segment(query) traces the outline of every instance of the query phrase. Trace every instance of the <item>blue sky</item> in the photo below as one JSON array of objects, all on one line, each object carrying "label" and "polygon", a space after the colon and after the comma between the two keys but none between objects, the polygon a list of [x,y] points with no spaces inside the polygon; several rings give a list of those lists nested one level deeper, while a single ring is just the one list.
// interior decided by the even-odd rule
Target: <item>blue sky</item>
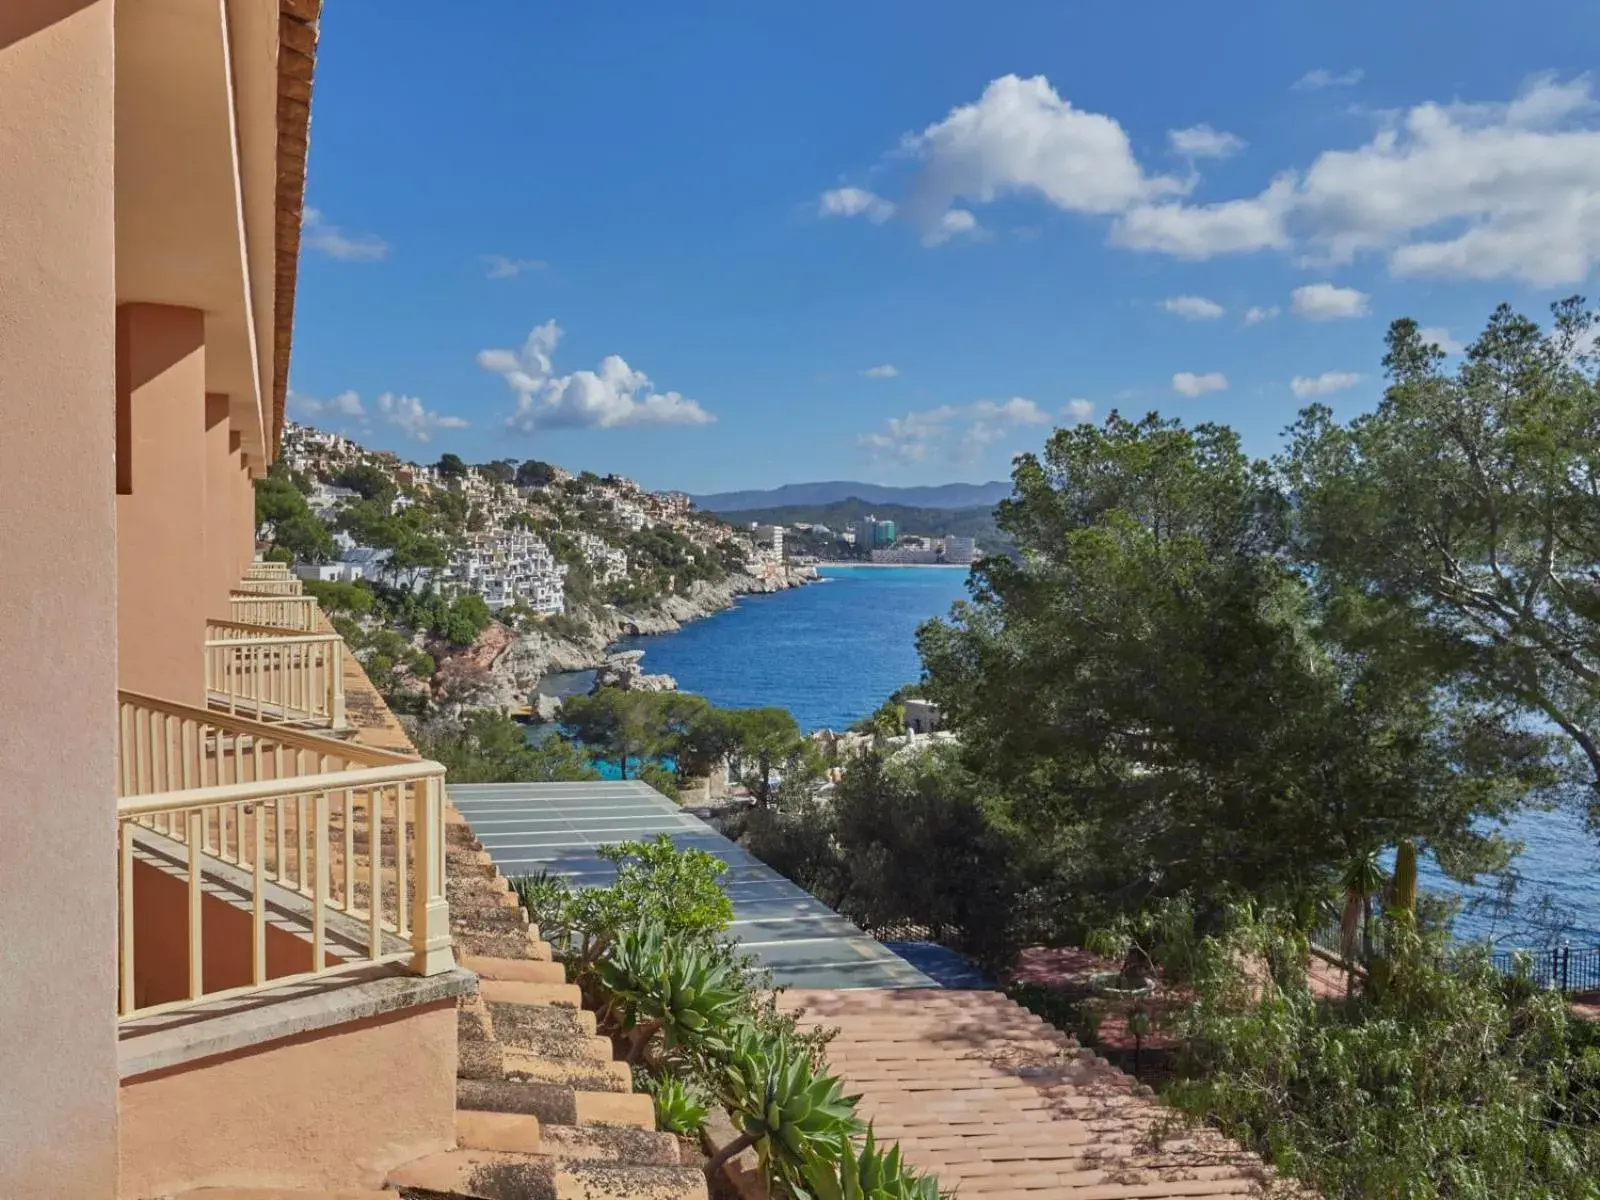
[{"label": "blue sky", "polygon": [[1052,425],[1118,409],[1232,423],[1255,453],[1271,453],[1297,408],[1315,395],[1348,414],[1376,401],[1385,325],[1402,314],[1467,341],[1501,299],[1532,313],[1592,282],[1600,244],[1600,86],[1584,76],[1600,43],[1600,10],[1589,0],[1503,2],[1128,4],[890,2],[575,4],[482,0],[448,7],[392,1],[326,6],[314,100],[307,224],[296,315],[291,414],[417,459],[533,457],[697,492],[827,478],[916,483],[1005,478],[1011,453],[1039,446]]}]

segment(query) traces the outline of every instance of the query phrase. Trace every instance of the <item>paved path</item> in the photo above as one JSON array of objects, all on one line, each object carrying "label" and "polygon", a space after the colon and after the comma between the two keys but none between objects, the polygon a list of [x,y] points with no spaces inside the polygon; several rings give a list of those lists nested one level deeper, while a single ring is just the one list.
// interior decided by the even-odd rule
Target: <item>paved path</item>
[{"label": "paved path", "polygon": [[639,781],[579,783],[449,785],[450,796],[504,876],[535,874],[542,870],[561,875],[575,887],[604,886],[614,881],[614,868],[596,854],[598,846],[666,834],[680,847],[701,847],[730,866],[721,881],[736,909],[731,934],[772,970],[776,984],[815,988],[927,988],[934,981],[712,828]]}]

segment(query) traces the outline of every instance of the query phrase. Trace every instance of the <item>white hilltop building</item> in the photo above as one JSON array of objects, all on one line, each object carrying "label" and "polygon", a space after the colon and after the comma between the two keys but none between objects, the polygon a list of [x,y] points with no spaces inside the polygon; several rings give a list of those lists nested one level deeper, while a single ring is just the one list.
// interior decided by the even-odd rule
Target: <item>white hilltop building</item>
[{"label": "white hilltop building", "polygon": [[497,611],[519,603],[543,616],[564,613],[564,585],[566,567],[556,561],[548,546],[537,536],[519,529],[477,534],[453,556],[446,574],[446,581],[480,594],[492,611]]},{"label": "white hilltop building", "polygon": [[628,568],[628,558],[625,551],[612,546],[599,536],[586,532],[580,532],[577,539],[580,549],[596,581],[603,583],[609,583],[626,577]]}]

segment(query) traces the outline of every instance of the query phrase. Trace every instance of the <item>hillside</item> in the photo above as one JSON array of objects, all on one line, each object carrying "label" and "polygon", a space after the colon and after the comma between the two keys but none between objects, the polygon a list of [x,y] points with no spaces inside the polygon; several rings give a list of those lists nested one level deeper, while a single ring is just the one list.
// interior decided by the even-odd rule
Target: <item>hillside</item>
[{"label": "hillside", "polygon": [[823,506],[854,499],[876,506],[899,505],[915,509],[951,510],[973,508],[990,508],[1011,493],[1010,482],[996,481],[981,484],[957,483],[934,486],[898,487],[846,481],[829,481],[786,485],[773,489],[730,492],[691,497],[698,508],[722,515],[781,508]]},{"label": "hillside", "polygon": [[868,514],[894,522],[898,533],[931,536],[967,536],[975,539],[980,550],[992,554],[1009,553],[1013,544],[996,526],[993,507],[981,505],[955,509],[887,503],[870,503],[857,497],[822,505],[788,505],[719,512],[717,516],[732,525],[746,525],[752,522],[790,526],[801,524],[823,525],[836,532]]}]

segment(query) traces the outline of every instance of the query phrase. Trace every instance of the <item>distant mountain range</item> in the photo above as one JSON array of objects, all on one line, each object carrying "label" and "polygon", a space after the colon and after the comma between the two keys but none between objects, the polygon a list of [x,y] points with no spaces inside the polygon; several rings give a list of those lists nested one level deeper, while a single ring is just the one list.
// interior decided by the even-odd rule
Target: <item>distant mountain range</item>
[{"label": "distant mountain range", "polygon": [[870,504],[892,504],[924,509],[955,509],[993,506],[1011,494],[1011,484],[1005,480],[980,484],[958,483],[934,486],[898,487],[846,481],[786,484],[773,489],[730,492],[691,497],[698,508],[718,514],[762,509],[823,506],[853,499]]}]

